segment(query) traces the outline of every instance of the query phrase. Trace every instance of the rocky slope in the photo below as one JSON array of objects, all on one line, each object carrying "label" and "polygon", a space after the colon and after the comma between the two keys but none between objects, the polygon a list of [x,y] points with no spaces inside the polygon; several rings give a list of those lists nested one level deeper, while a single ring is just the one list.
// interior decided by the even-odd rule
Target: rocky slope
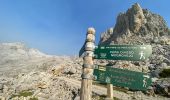
[{"label": "rocky slope", "polygon": [[20,43],[0,43],[0,59],[1,57],[0,64],[0,100],[30,100],[30,98],[38,98],[38,100],[66,100],[66,99],[70,100],[75,97],[78,93],[80,89],[80,85],[78,88],[77,86],[66,81],[66,78],[74,78],[77,80],[81,79],[80,78],[81,72],[81,67],[79,59],[75,57],[61,56],[55,56],[47,55],[37,50],[38,49],[27,48],[24,44]]},{"label": "rocky slope", "polygon": [[[0,46],[0,58],[1,56],[0,65],[0,75],[3,76],[1,75],[9,76],[13,76],[18,74],[18,72],[22,73],[23,72],[29,72],[36,69],[44,64],[50,60],[54,59],[50,56],[46,55],[35,49],[29,49],[21,43],[1,43]],[[42,67],[40,68],[45,69],[45,68]]]},{"label": "rocky slope", "polygon": [[[5,43],[1,44],[1,51],[0,53],[2,60],[0,60],[0,66],[1,70],[0,75],[1,73],[0,80],[0,99],[3,100],[58,100],[79,100],[79,95],[81,84],[81,70],[83,61],[77,57],[57,56],[50,56],[42,53],[37,50],[36,49],[36,54],[34,50],[34,55],[29,54],[30,49],[23,45],[24,44],[18,43]],[[140,91],[136,92],[131,92],[126,90],[126,92],[122,91],[119,91],[115,89],[114,92],[114,96],[119,99],[126,100],[137,99],[139,98],[147,100],[153,100],[157,98],[159,98],[159,100],[166,100],[166,98],[161,96],[152,97],[148,96],[141,92]],[[99,86],[93,85],[93,98],[94,100],[98,100],[102,98],[101,96],[107,95],[106,94],[106,88],[103,86]]]},{"label": "rocky slope", "polygon": [[[114,67],[125,68],[131,70],[145,72],[149,72],[155,82],[154,87],[153,85],[154,90],[152,90],[156,93],[164,94],[165,95],[170,96],[170,45],[170,31],[165,21],[160,15],[156,14],[153,13],[146,9],[142,9],[139,4],[136,3],[129,9],[124,13],[120,13],[117,18],[116,22],[115,27],[109,28],[106,32],[102,33],[99,45],[103,45],[122,44],[148,44],[152,46],[153,51],[151,57],[147,60],[143,62],[138,62],[130,61],[132,62],[122,61],[116,61],[104,62],[107,63],[111,63]],[[166,70],[167,73],[163,73],[167,75],[167,76],[162,78],[159,73],[166,72],[162,70]],[[126,68],[122,66],[127,65]],[[156,82],[155,79],[159,79]]]}]

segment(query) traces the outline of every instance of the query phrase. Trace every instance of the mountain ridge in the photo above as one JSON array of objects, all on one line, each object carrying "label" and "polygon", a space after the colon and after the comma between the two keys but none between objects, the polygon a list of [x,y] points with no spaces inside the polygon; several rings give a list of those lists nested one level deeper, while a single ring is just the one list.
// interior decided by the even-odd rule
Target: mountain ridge
[{"label": "mountain ridge", "polygon": [[[152,41],[157,40],[154,38],[158,38],[163,42],[167,42],[164,44],[170,44],[170,40],[167,40],[167,37],[170,38],[170,31],[165,21],[160,15],[156,14],[153,13],[146,9],[142,9],[138,3],[135,3],[134,5],[124,13],[120,13],[117,17],[116,23],[114,27],[110,28],[105,32],[101,34],[101,38],[100,39],[99,44],[106,44],[137,44],[152,43]],[[135,41],[139,40],[138,41],[138,42]],[[135,39],[132,39],[133,38]]]}]

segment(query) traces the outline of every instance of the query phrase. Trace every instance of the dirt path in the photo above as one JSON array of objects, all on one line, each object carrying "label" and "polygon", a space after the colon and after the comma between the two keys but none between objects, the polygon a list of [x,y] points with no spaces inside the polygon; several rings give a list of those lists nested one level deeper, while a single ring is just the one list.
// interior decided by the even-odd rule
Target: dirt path
[{"label": "dirt path", "polygon": [[[136,100],[167,100],[169,99],[162,98],[158,97],[160,98],[156,97],[152,97],[144,95],[140,95],[136,97],[140,97],[135,99],[133,97],[134,94],[129,94],[119,91],[113,90],[114,96],[115,97],[122,100],[133,100],[131,99]],[[99,86],[95,85],[93,85],[93,87],[92,91],[97,94],[100,95],[106,95],[107,93],[107,89],[104,87]],[[68,83],[80,88],[81,86],[81,81],[80,81],[73,79],[65,77],[58,77],[58,79],[63,80],[68,82]]]}]

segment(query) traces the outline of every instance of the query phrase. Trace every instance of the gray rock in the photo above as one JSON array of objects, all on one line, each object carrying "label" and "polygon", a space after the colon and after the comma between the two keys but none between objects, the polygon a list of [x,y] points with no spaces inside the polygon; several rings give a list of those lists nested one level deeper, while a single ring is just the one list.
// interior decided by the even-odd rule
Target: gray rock
[{"label": "gray rock", "polygon": [[38,100],[49,100],[47,99],[42,97],[38,97]]},{"label": "gray rock", "polygon": [[166,63],[162,63],[160,67],[163,69],[169,68],[168,67]]},{"label": "gray rock", "polygon": [[75,74],[76,73],[76,69],[72,67],[69,72],[71,74]]},{"label": "gray rock", "polygon": [[7,87],[9,86],[3,85],[3,93],[7,93],[9,88]]},{"label": "gray rock", "polygon": [[159,41],[158,37],[154,37],[153,42],[155,43],[159,43]]},{"label": "gray rock", "polygon": [[0,95],[0,100],[6,100],[5,97],[1,96]]},{"label": "gray rock", "polygon": [[151,77],[154,77],[159,78],[159,74],[161,73],[161,70],[157,69],[156,70],[152,70],[151,73]]},{"label": "gray rock", "polygon": [[80,100],[80,96],[76,96],[74,100]]},{"label": "gray rock", "polygon": [[156,87],[156,93],[162,94],[170,97],[170,78],[164,78],[166,79],[162,79],[157,82]]},{"label": "gray rock", "polygon": [[155,70],[155,64],[149,64],[148,66],[149,70]]},{"label": "gray rock", "polygon": [[0,90],[3,90],[3,84],[0,83]]}]

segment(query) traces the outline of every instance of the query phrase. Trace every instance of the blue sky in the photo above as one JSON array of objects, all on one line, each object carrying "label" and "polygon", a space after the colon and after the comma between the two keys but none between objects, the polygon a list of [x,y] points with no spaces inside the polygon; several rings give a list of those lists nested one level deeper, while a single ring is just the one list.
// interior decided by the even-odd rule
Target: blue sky
[{"label": "blue sky", "polygon": [[151,11],[160,15],[163,16],[166,21],[168,26],[170,26],[170,6],[169,8],[170,0],[0,0],[0,42],[21,42],[25,43],[29,47],[36,48],[43,52],[48,54],[61,55],[77,55],[80,49],[84,42],[87,28],[93,26],[96,30],[96,44],[98,43],[101,33],[107,29],[114,26],[116,19],[117,15],[121,12],[125,12],[133,4],[137,2],[141,5],[142,8],[146,8]]}]

